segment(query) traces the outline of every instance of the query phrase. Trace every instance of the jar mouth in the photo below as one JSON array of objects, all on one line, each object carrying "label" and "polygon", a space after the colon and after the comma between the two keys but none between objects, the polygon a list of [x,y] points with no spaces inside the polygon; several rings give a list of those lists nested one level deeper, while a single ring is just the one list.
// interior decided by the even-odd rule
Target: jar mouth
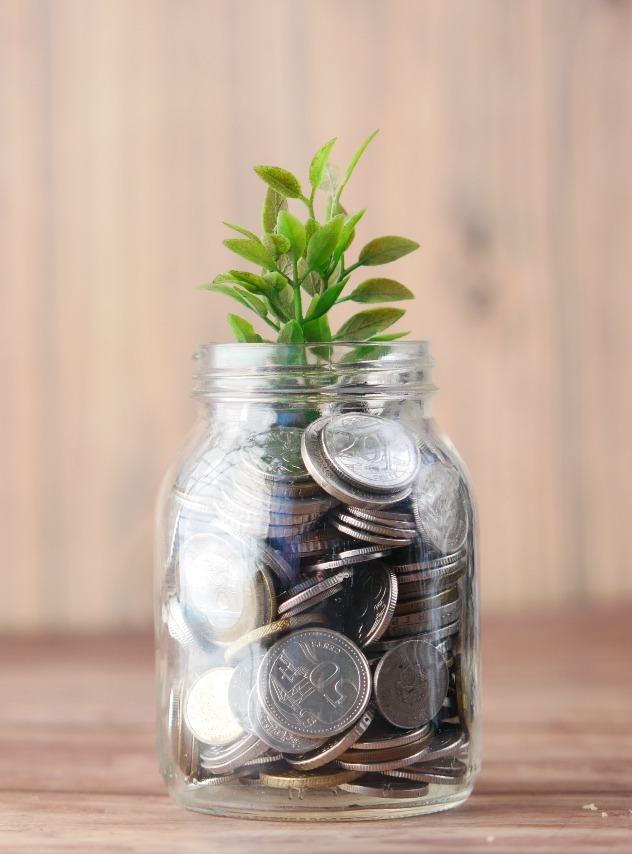
[{"label": "jar mouth", "polygon": [[283,393],[291,395],[315,393],[346,394],[376,394],[404,396],[415,395],[429,396],[437,390],[430,381],[434,358],[430,355],[430,341],[359,342],[345,341],[340,342],[290,344],[262,343],[210,343],[200,346],[193,356],[198,364],[194,377],[196,384],[193,397],[244,396],[258,392],[266,396]]}]

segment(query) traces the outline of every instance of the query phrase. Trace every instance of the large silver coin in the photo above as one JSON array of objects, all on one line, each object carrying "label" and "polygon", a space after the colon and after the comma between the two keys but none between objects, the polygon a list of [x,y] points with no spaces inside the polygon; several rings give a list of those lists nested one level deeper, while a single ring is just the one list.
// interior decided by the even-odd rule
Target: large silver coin
[{"label": "large silver coin", "polygon": [[395,573],[388,567],[380,563],[357,569],[348,585],[348,592],[345,622],[345,632],[358,646],[363,647],[379,639],[386,629],[393,615],[397,600],[397,578]]},{"label": "large silver coin", "polygon": [[198,628],[206,638],[216,643],[227,644],[260,625],[265,606],[261,584],[257,577],[257,567],[252,561],[257,552],[255,544],[219,529],[207,533],[197,534],[189,538],[180,551],[180,581],[182,602]]},{"label": "large silver coin", "polygon": [[322,743],[322,739],[307,738],[290,732],[270,716],[260,701],[256,687],[251,692],[249,699],[249,718],[253,732],[268,746],[283,753],[300,754],[316,748]]},{"label": "large silver coin", "polygon": [[383,657],[377,666],[374,677],[375,698],[379,711],[385,719],[395,726],[403,728],[419,727],[433,719],[439,710],[447,694],[449,678],[449,672],[445,660],[439,651],[431,644],[421,640],[411,639],[401,643]]},{"label": "large silver coin", "polygon": [[277,425],[248,439],[242,446],[243,459],[254,473],[266,479],[292,483],[309,482],[311,478],[306,469],[301,454],[301,442],[303,430],[296,427]]},{"label": "large silver coin", "polygon": [[234,668],[219,666],[207,671],[197,678],[189,690],[185,704],[184,714],[187,725],[195,737],[205,744],[218,745],[229,744],[243,734],[243,728],[232,712],[228,700],[228,689]]},{"label": "large silver coin", "polygon": [[342,478],[359,487],[370,491],[391,493],[409,487],[414,480],[420,464],[420,455],[414,438],[397,422],[380,417],[357,413],[348,413],[332,417],[322,428],[321,437],[322,448],[328,461]]},{"label": "large silver coin", "polygon": [[351,726],[361,716],[369,702],[371,691],[371,674],[368,662],[356,645],[334,630],[314,628],[298,631],[277,641],[266,654],[259,670],[258,683],[258,694],[265,709],[276,721],[290,732],[313,738],[323,738],[341,732]]},{"label": "large silver coin", "polygon": [[468,527],[467,497],[459,473],[453,468],[441,462],[434,462],[422,468],[413,489],[413,509],[418,528],[424,540],[431,546],[442,554],[454,553],[463,546],[467,535]]},{"label": "large silver coin", "polygon": [[332,466],[325,456],[320,439],[320,432],[330,419],[326,417],[318,420],[309,425],[303,433],[302,446],[303,459],[308,470],[314,479],[325,491],[338,500],[350,505],[365,508],[380,508],[398,503],[409,495],[411,487],[409,485],[395,492],[381,493],[374,489],[361,488],[340,476],[339,472]]}]

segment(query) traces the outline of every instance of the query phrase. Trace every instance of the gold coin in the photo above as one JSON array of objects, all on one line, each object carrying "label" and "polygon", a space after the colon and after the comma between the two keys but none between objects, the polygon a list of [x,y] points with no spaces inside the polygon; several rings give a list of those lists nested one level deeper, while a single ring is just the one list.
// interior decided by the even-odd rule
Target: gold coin
[{"label": "gold coin", "polygon": [[315,614],[303,614],[296,616],[287,616],[253,630],[249,632],[228,646],[225,651],[225,659],[227,663],[232,665],[250,645],[267,641],[292,630],[297,629],[316,622],[322,622],[322,618]]},{"label": "gold coin", "polygon": [[188,728],[197,739],[205,744],[216,745],[230,744],[243,734],[243,728],[232,712],[228,702],[228,686],[234,670],[229,667],[214,667],[198,677],[189,690],[184,709],[184,715]]},{"label": "gold coin", "polygon": [[347,783],[361,775],[356,772],[343,770],[329,771],[313,771],[308,774],[304,772],[289,770],[273,772],[260,772],[260,781],[269,787],[291,789],[321,789],[332,788],[342,784]]}]

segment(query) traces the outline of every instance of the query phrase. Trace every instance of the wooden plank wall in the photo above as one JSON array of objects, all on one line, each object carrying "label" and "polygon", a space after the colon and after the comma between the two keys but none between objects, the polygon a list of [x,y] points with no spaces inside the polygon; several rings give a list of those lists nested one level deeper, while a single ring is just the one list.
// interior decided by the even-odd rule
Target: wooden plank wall
[{"label": "wooden plank wall", "polygon": [[311,153],[330,136],[339,136],[338,157],[343,163],[366,134],[380,127],[346,199],[351,207],[369,207],[358,239],[398,232],[420,239],[422,250],[398,263],[397,273],[419,293],[408,323],[415,336],[432,338],[437,359],[437,416],[469,462],[480,503],[483,604],[489,608],[525,608],[563,602],[619,599],[632,593],[628,540],[631,462],[632,281],[632,2],[628,0],[152,0],[0,0],[0,340],[2,476],[0,625],[6,629],[142,626],[150,620],[152,503],[161,476],[192,420],[189,356],[200,341],[228,340],[223,317],[228,301],[192,289],[228,265],[223,218],[257,226],[262,186],[250,168],[255,163],[280,163],[304,175]]}]

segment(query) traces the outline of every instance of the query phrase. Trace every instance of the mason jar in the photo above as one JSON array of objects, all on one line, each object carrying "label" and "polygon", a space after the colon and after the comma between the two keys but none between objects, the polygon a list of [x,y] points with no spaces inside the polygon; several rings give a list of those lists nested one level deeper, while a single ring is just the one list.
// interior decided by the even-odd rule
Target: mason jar
[{"label": "mason jar", "polygon": [[159,762],[170,794],[183,807],[237,817],[308,820],[380,819],[428,813],[460,805],[469,796],[479,767],[477,550],[475,513],[469,481],[457,451],[431,418],[432,360],[428,342],[320,344],[209,344],[195,353],[198,420],[163,483],[158,505],[156,549],[156,629]]}]

